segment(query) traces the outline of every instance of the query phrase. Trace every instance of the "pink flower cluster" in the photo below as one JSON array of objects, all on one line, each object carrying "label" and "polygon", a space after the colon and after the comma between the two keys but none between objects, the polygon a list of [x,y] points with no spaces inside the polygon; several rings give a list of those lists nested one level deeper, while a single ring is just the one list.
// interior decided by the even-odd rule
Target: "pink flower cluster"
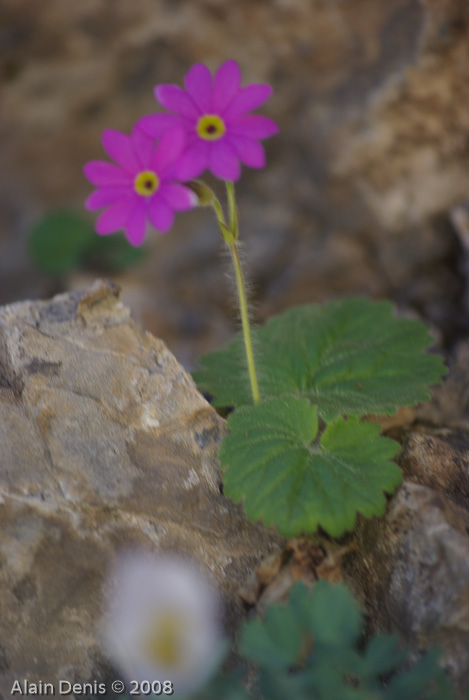
[{"label": "pink flower cluster", "polygon": [[159,232],[164,233],[172,227],[175,212],[189,209],[197,205],[197,197],[186,183],[208,169],[218,178],[233,182],[241,176],[241,164],[254,168],[262,168],[265,164],[265,153],[260,141],[277,133],[278,127],[270,118],[250,113],[268,100],[273,90],[268,84],[253,84],[241,88],[241,71],[236,61],[230,60],[221,65],[213,78],[206,65],[198,63],[191,68],[184,79],[185,90],[176,85],[164,84],[156,86],[155,93],[157,99],[169,112],[149,115],[139,120],[129,136],[116,130],[106,130],[103,134],[104,149],[115,164],[103,161],[90,161],[84,168],[85,177],[97,188],[86,200],[86,206],[90,211],[105,208],[96,221],[96,231],[103,236],[123,229],[130,244],[138,246],[143,243],[148,222]]}]

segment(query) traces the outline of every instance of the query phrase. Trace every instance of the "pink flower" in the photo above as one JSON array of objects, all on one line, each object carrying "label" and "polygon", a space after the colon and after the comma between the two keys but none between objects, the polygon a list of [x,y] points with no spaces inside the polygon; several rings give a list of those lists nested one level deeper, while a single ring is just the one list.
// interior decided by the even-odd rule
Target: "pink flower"
[{"label": "pink flower", "polygon": [[174,212],[189,209],[197,204],[197,198],[190,189],[177,182],[174,173],[177,161],[183,151],[185,143],[185,136],[183,128],[177,128],[167,132],[156,146],[153,141],[140,130],[134,130],[130,136],[115,130],[105,130],[102,139],[105,150],[117,165],[102,161],[91,161],[84,166],[84,174],[97,189],[87,199],[85,205],[88,210],[106,209],[97,219],[96,228],[97,234],[106,235],[124,229],[127,240],[134,246],[140,246],[144,240],[148,221],[157,231],[164,233],[170,229],[174,220]]},{"label": "pink flower", "polygon": [[182,127],[186,133],[186,151],[178,166],[178,174],[181,180],[188,180],[198,176],[207,168],[216,176],[224,180],[235,181],[241,176],[240,162],[252,168],[262,168],[265,164],[265,152],[259,141],[278,133],[278,126],[267,117],[248,113],[264,103],[272,95],[272,87],[266,84],[253,84],[241,89],[241,71],[236,61],[230,60],[221,65],[213,79],[209,69],[201,63],[194,64],[185,77],[185,90],[176,85],[165,84],[156,86],[155,94],[160,103],[173,113],[160,113],[143,117],[136,126],[153,138],[159,139],[167,130],[176,126]]}]

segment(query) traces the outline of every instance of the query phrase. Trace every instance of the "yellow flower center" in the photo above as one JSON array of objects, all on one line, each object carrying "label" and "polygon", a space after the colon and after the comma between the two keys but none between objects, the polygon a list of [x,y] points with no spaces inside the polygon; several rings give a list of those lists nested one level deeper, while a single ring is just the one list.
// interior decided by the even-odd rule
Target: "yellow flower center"
[{"label": "yellow flower center", "polygon": [[197,132],[200,137],[206,140],[216,140],[222,137],[226,130],[225,122],[217,115],[206,114],[199,118],[197,125]]},{"label": "yellow flower center", "polygon": [[159,179],[155,172],[149,170],[147,171],[143,171],[137,174],[134,180],[134,188],[137,193],[142,196],[152,196],[157,190],[160,184]]},{"label": "yellow flower center", "polygon": [[145,640],[144,647],[149,659],[157,665],[171,669],[181,668],[186,660],[183,657],[183,645],[184,625],[188,623],[182,616],[174,612],[168,612],[163,615],[159,615],[148,635]]}]

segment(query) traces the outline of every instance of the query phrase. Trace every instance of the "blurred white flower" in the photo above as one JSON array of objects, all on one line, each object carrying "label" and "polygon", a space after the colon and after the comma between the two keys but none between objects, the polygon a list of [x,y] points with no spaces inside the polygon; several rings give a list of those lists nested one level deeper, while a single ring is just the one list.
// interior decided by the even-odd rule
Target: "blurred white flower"
[{"label": "blurred white flower", "polygon": [[198,690],[217,666],[225,649],[221,618],[221,601],[218,593],[192,563],[185,559],[171,555],[148,556],[141,554],[123,556],[112,573],[110,597],[104,628],[104,641],[105,651],[128,680],[143,681],[172,681],[175,696],[191,694]]}]

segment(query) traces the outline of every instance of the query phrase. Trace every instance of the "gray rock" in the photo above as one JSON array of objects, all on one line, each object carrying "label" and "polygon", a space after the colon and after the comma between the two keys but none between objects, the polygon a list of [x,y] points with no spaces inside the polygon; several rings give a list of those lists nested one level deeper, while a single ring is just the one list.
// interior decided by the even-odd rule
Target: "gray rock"
[{"label": "gray rock", "polygon": [[85,293],[62,294],[47,302],[23,302],[0,308],[0,587],[0,692],[9,695],[14,678],[48,682],[102,679],[108,671],[99,649],[99,629],[107,572],[119,551],[135,547],[154,552],[170,550],[190,555],[216,579],[226,598],[228,627],[233,625],[238,611],[236,591],[258,560],[272,552],[280,540],[275,534],[248,523],[240,510],[221,495],[216,448],[225,430],[223,421],[197,391],[193,382],[162,343],[133,323],[116,287],[99,281]]},{"label": "gray rock", "polygon": [[465,433],[469,432],[469,341],[463,340],[455,346],[449,365],[450,371],[443,384],[435,388],[431,402],[423,405],[418,408],[417,416],[420,421],[435,426],[443,426]]},{"label": "gray rock", "polygon": [[406,479],[394,498],[384,519],[360,520],[357,528],[358,550],[351,558],[347,570],[350,583],[366,603],[372,628],[396,631],[408,643],[420,651],[438,646],[442,652],[442,661],[460,690],[469,686],[469,440],[466,434],[443,431],[439,435],[434,431],[430,434],[410,433],[405,441],[400,459]]}]

